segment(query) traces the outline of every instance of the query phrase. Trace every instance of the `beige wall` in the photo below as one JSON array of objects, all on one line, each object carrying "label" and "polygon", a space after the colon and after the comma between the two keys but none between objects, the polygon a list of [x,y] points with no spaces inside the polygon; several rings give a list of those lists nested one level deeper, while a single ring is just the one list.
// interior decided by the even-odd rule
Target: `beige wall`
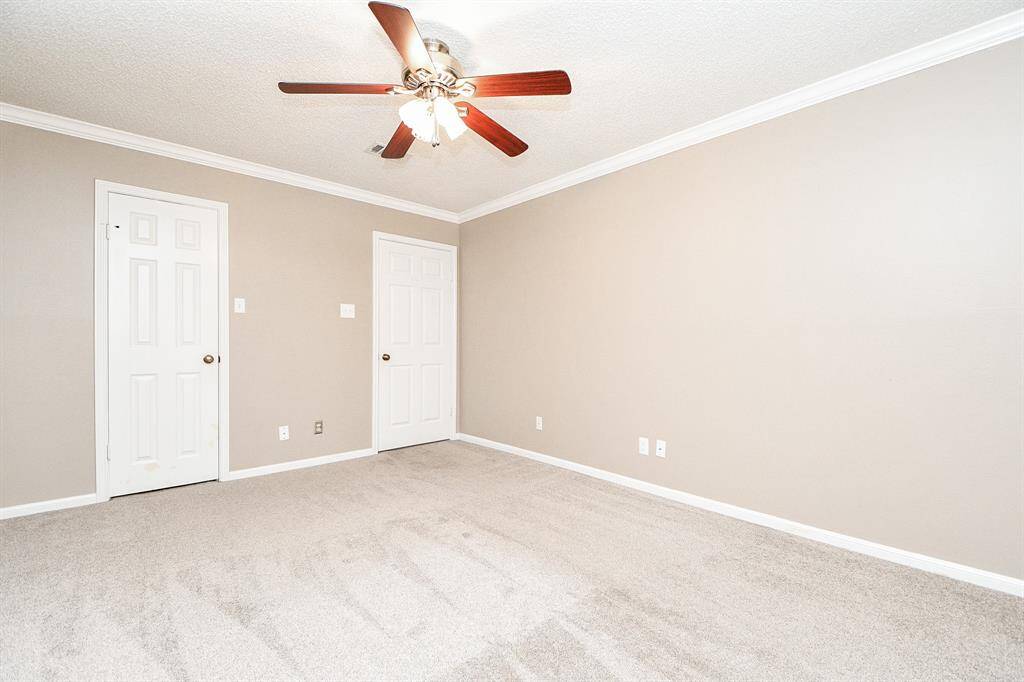
[{"label": "beige wall", "polygon": [[[1012,576],[1024,577],[1024,457],[1022,453],[1022,97],[1022,45],[1017,41],[777,119],[468,223],[461,230],[461,431],[801,522]],[[668,440],[668,459],[636,455],[639,435]],[[544,431],[534,431],[534,415],[544,416]]]},{"label": "beige wall", "polygon": [[[457,244],[456,225],[191,164],[6,123],[0,125],[0,245],[2,323],[0,369],[0,507],[94,492],[93,269],[94,180],[101,179],[226,202],[230,212],[230,295],[246,297],[248,313],[231,316],[231,466],[232,470],[370,447],[372,236],[373,229]],[[340,319],[337,308],[342,301],[357,304],[357,319]],[[290,424],[291,440],[277,440],[278,424]],[[325,420],[324,436],[312,436],[313,420]]]},{"label": "beige wall", "polygon": [[[1022,50],[1018,41],[823,104],[474,221],[461,229],[461,430],[810,524],[1018,577],[1024,577],[1024,462],[1022,443]],[[93,196],[97,178],[223,201],[231,210],[231,295],[247,297],[249,313],[231,316],[232,469],[239,469],[369,446],[371,231],[377,229],[457,244],[460,230],[453,225],[216,170],[9,124],[0,124],[0,507],[93,491]],[[638,434],[669,441],[668,459],[635,455]],[[339,302],[357,303],[356,320],[338,318]],[[292,440],[277,442],[276,425],[291,424]],[[310,423],[324,418],[326,435],[314,439]],[[545,416],[545,431],[533,430],[534,415]]]}]

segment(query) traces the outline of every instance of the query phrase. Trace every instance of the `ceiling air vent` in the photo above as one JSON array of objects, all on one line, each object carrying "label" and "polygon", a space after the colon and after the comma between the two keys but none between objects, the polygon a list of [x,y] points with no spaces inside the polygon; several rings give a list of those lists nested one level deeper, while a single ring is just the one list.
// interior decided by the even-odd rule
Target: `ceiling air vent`
[{"label": "ceiling air vent", "polygon": [[373,144],[365,150],[368,153],[376,155],[379,155],[382,150],[384,149],[384,145],[378,144]]}]

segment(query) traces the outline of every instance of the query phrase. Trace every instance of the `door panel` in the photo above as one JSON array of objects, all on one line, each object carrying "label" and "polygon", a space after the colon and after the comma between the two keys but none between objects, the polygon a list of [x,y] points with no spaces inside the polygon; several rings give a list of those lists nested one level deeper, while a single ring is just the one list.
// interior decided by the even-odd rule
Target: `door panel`
[{"label": "door panel", "polygon": [[392,284],[389,288],[389,295],[391,323],[388,328],[387,345],[392,348],[399,346],[406,346],[412,341],[412,319],[411,315],[413,294],[412,287]]},{"label": "door panel", "polygon": [[177,423],[177,453],[178,457],[187,456],[199,455],[202,422],[201,374],[197,372],[184,372],[177,375],[177,409],[176,413]]},{"label": "door panel", "polygon": [[442,364],[424,364],[421,369],[421,418],[423,422],[438,421],[441,417],[441,405],[442,401],[441,384]]},{"label": "door panel", "polygon": [[177,344],[179,348],[185,346],[194,346],[198,344],[201,324],[201,296],[200,266],[193,263],[176,263],[176,290],[175,294],[176,308],[176,316]]},{"label": "door panel", "polygon": [[158,387],[158,377],[154,374],[132,374],[130,378],[131,399],[129,417],[131,437],[130,446],[130,458],[132,462],[155,461],[158,456],[158,426],[159,422]]},{"label": "door panel", "polygon": [[215,210],[112,193],[108,195],[108,220],[110,224],[108,298],[109,340],[109,475],[111,496],[217,478],[218,469],[218,364],[203,362],[203,355],[218,356],[217,249],[217,215]]},{"label": "door panel", "polygon": [[390,392],[390,398],[388,402],[390,417],[388,425],[392,427],[407,425],[411,423],[411,411],[413,390],[412,381],[412,368],[407,365],[390,365],[386,372],[388,379],[388,388]]},{"label": "door panel", "polygon": [[131,275],[130,284],[130,323],[132,331],[132,345],[136,347],[141,346],[153,346],[156,341],[156,325],[157,263],[151,260],[137,259],[130,259],[130,266]]},{"label": "door panel", "polygon": [[377,268],[379,300],[377,304],[378,344],[378,449],[383,450],[450,438],[454,428],[454,338],[451,330],[454,320],[454,254],[446,250],[382,239],[379,244]]},{"label": "door panel", "polygon": [[422,301],[422,343],[426,346],[436,346],[442,344],[442,328],[444,323],[442,317],[442,302],[443,292],[437,289],[423,287],[421,291]]}]

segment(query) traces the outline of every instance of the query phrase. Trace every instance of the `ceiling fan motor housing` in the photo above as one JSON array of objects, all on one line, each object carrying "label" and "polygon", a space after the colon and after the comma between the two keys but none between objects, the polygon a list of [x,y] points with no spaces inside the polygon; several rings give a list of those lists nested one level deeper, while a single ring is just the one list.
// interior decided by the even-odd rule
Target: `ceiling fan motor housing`
[{"label": "ceiling fan motor housing", "polygon": [[448,45],[439,39],[427,38],[423,42],[435,67],[436,75],[412,73],[408,68],[403,69],[402,81],[406,88],[415,89],[426,83],[435,83],[450,88],[454,87],[456,83],[462,76],[462,68],[458,61],[451,56]]}]

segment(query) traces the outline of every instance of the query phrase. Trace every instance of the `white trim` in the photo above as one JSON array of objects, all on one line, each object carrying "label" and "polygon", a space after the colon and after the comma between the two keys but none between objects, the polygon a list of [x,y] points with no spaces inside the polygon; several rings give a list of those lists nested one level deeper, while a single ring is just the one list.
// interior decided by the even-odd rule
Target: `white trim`
[{"label": "white trim", "polygon": [[221,477],[221,481],[230,481],[300,469],[361,458],[375,455],[377,453],[371,448],[297,460],[293,460],[274,464],[232,471]]},{"label": "white trim", "polygon": [[525,188],[460,212],[450,211],[338,183],[82,121],[0,102],[0,120],[181,160],[449,222],[460,224],[687,147],[832,99],[1024,36],[1024,10],[1019,10],[750,106]]},{"label": "white trim", "polygon": [[0,101],[0,120],[152,154],[224,170],[383,207],[449,222],[457,222],[457,213],[374,192],[347,185],[174,143],[6,103]]},{"label": "white trim", "polygon": [[1006,15],[837,75],[745,108],[544,181],[458,213],[458,222],[463,223],[703,142],[835,98],[1024,36],[1024,10],[1017,10]]},{"label": "white trim", "polygon": [[231,313],[229,279],[230,268],[229,249],[229,205],[224,202],[218,210],[218,351],[218,479],[223,480],[230,470],[230,407],[229,403],[230,387],[230,317]]},{"label": "white trim", "polygon": [[833,546],[1014,595],[1024,597],[1024,580],[1019,579],[884,545],[691,494],[541,453],[459,432],[456,439],[548,464],[667,499]]},{"label": "white trim", "polygon": [[94,359],[95,473],[95,501],[102,502],[109,500],[108,479],[108,463],[106,459],[106,449],[109,441],[108,390],[109,371],[108,366],[108,242],[106,235],[108,212],[108,192],[100,186],[101,181],[97,180],[95,189],[94,256]]},{"label": "white trim", "polygon": [[[233,471],[222,471],[219,480],[230,481],[306,468],[372,456],[376,453],[372,448],[352,451],[328,455]],[[88,505],[109,500],[109,496],[100,500],[97,494],[88,494],[78,496],[30,503],[7,507],[0,507],[0,520]]]},{"label": "white trim", "polygon": [[458,298],[459,294],[458,277],[459,262],[457,246],[405,236],[387,233],[374,230],[373,235],[373,261],[371,269],[372,281],[371,325],[372,329],[372,353],[371,448],[374,452],[378,452],[378,361],[379,353],[377,315],[377,304],[379,299],[377,269],[379,253],[379,243],[384,240],[441,250],[452,254],[452,381],[452,426],[450,437],[453,440],[457,438],[458,410],[458,359]]},{"label": "white trim", "polygon": [[88,505],[98,502],[95,493],[76,496],[17,505],[0,508],[0,520],[8,519],[46,512]]},{"label": "white trim", "polygon": [[229,334],[230,313],[229,298],[229,265],[228,250],[229,238],[228,207],[226,203],[96,179],[95,184],[95,252],[94,300],[95,364],[94,374],[95,392],[95,408],[96,502],[109,501],[109,463],[105,457],[109,434],[108,389],[108,242],[106,234],[108,215],[108,194],[113,193],[212,209],[218,217],[218,353],[220,360],[218,364],[218,479],[223,480],[229,471],[230,458],[229,451],[229,400],[230,386],[229,359],[230,355]]}]

